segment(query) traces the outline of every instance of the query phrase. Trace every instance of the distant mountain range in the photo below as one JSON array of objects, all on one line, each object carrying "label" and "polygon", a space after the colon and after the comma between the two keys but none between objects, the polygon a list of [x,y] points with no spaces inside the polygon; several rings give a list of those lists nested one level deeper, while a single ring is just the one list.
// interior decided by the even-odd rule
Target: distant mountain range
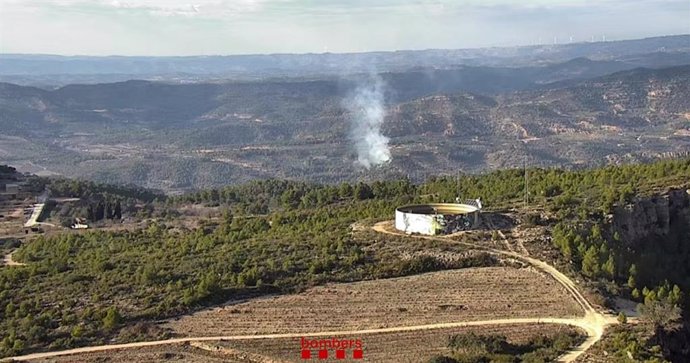
[{"label": "distant mountain range", "polygon": [[[60,174],[109,182],[131,183],[171,191],[221,185],[257,178],[297,178],[325,182],[381,178],[404,175],[422,179],[427,174],[470,172],[524,165],[572,167],[647,160],[690,153],[690,64],[688,54],[674,49],[673,56],[660,58],[656,52],[631,56],[635,43],[645,52],[652,47],[645,41],[604,44],[625,53],[607,61],[578,57],[564,62],[530,66],[464,66],[441,68],[414,67],[405,71],[382,72],[378,76],[386,86],[386,114],[382,133],[391,139],[391,163],[367,171],[355,165],[356,155],[350,139],[350,114],[342,102],[363,81],[364,75],[305,77],[242,81],[157,82],[142,80],[97,84],[75,84],[49,89],[0,82],[0,164],[9,164],[37,174]],[[667,42],[690,39],[686,37],[661,38]],[[649,64],[641,69],[635,62]]]},{"label": "distant mountain range", "polygon": [[91,83],[114,82],[132,79],[143,79],[163,81],[194,82],[217,80],[253,80],[274,77],[304,77],[308,78],[372,72],[406,72],[416,67],[428,69],[444,69],[462,66],[521,67],[560,63],[577,58],[587,58],[597,61],[612,61],[619,63],[618,67],[658,67],[688,64],[690,48],[690,34],[633,40],[494,48],[352,53],[239,55],[227,56],[149,57],[134,57],[112,56],[108,57],[0,54],[0,81],[27,85],[56,86],[74,83]]}]

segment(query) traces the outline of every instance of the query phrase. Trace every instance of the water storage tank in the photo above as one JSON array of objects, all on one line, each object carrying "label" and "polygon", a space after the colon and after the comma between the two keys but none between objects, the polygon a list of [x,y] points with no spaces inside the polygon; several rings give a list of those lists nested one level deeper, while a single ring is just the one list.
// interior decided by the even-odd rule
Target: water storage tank
[{"label": "water storage tank", "polygon": [[409,234],[414,233],[428,235],[448,234],[477,227],[480,221],[479,216],[480,207],[477,205],[458,203],[437,203],[433,204],[424,204],[403,206],[396,209],[395,222],[395,228]]}]

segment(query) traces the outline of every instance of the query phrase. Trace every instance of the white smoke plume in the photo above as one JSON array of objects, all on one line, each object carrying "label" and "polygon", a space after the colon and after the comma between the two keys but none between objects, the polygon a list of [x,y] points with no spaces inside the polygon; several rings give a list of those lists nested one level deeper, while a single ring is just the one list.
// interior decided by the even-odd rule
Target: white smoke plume
[{"label": "white smoke plume", "polygon": [[387,162],[391,159],[391,155],[388,145],[389,139],[381,133],[381,128],[384,121],[385,112],[384,101],[384,85],[382,80],[378,77],[372,76],[368,81],[356,88],[352,95],[345,100],[344,105],[350,112],[352,127],[351,138],[354,143],[358,156],[357,163],[368,169],[372,166],[376,166]]}]

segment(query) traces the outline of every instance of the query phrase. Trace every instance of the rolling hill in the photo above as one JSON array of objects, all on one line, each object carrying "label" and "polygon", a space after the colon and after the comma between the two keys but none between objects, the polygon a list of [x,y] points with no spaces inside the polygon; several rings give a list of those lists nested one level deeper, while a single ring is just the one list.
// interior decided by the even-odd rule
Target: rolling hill
[{"label": "rolling hill", "polygon": [[[143,81],[87,85],[71,85],[52,90],[0,83],[0,155],[3,161],[27,171],[41,171],[104,181],[132,182],[148,187],[175,190],[221,185],[231,182],[270,177],[300,178],[328,182],[408,174],[418,179],[429,173],[452,173],[521,166],[525,161],[534,166],[598,165],[651,159],[690,151],[690,65],[656,69],[637,68],[596,77],[589,76],[603,71],[600,62],[577,59],[562,64],[518,69],[482,67],[464,67],[453,70],[419,70],[379,75],[386,87],[386,114],[382,133],[390,139],[393,162],[373,170],[363,170],[354,164],[356,157],[350,138],[350,114],[341,102],[363,79],[354,76],[341,79],[295,80],[183,84]],[[573,73],[583,76],[543,83]]]}]

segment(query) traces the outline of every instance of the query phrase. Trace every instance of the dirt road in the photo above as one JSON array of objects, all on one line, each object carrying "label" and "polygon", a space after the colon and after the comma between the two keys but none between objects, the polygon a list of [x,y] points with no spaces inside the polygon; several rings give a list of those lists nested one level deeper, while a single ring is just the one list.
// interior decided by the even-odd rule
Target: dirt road
[{"label": "dirt road", "polygon": [[[579,326],[588,333],[588,338],[578,347],[560,358],[561,362],[569,362],[573,361],[580,355],[600,339],[605,329],[610,325],[619,324],[615,316],[601,313],[595,309],[579,291],[573,281],[568,277],[549,264],[540,260],[510,251],[499,250],[477,245],[471,243],[453,240],[454,242],[492,253],[520,260],[529,264],[548,274],[564,287],[583,309],[585,314],[583,318],[577,319],[577,324],[573,324],[573,321],[569,319],[547,319],[549,320],[561,320],[563,324]],[[379,222],[372,227],[376,232],[400,236],[404,236],[405,234],[392,229],[390,222]],[[449,241],[447,237],[421,236],[415,237],[433,240]],[[501,233],[502,238],[506,237]],[[546,322],[546,319],[541,320]],[[555,321],[550,322],[559,323]]]},{"label": "dirt road", "polygon": [[[542,261],[516,253],[478,246],[467,242],[453,241],[454,242],[499,255],[521,260],[550,275],[563,286],[584,310],[584,316],[579,318],[528,318],[502,319],[466,322],[443,323],[435,324],[360,330],[315,332],[308,334],[301,333],[281,334],[217,336],[201,337],[191,337],[154,341],[95,346],[79,348],[61,351],[38,353],[6,358],[1,361],[23,361],[67,355],[123,349],[128,349],[173,344],[207,341],[297,338],[304,336],[327,336],[358,335],[380,333],[389,333],[435,329],[477,326],[518,324],[538,324],[543,323],[562,324],[577,327],[585,331],[588,337],[582,344],[559,358],[560,362],[572,362],[580,355],[600,339],[606,327],[617,323],[615,316],[603,314],[597,311],[577,289],[575,284],[572,280],[550,265]],[[390,229],[391,222],[380,222],[372,227],[377,232],[401,236],[406,235]],[[425,239],[449,241],[449,238],[425,236]]]},{"label": "dirt road", "polygon": [[585,319],[547,318],[522,318],[520,319],[503,319],[467,322],[444,323],[412,326],[361,330],[341,331],[319,332],[308,334],[299,333],[283,334],[245,335],[198,337],[179,338],[164,340],[86,347],[54,352],[47,352],[7,358],[1,361],[23,361],[55,357],[57,356],[97,352],[112,350],[137,348],[161,345],[209,341],[267,339],[296,338],[304,337],[335,336],[357,336],[366,334],[387,333],[436,329],[494,325],[527,324],[538,324],[545,323],[571,325],[582,329],[593,335],[591,323]]},{"label": "dirt road", "polygon": [[45,205],[44,203],[38,203],[33,206],[33,210],[31,215],[30,217],[24,225],[24,227],[31,227],[35,226],[38,222],[38,220],[43,212]]},{"label": "dirt road", "polygon": [[12,257],[12,254],[15,252],[13,251],[4,256],[3,261],[5,266],[25,266],[26,264],[14,261]]}]

